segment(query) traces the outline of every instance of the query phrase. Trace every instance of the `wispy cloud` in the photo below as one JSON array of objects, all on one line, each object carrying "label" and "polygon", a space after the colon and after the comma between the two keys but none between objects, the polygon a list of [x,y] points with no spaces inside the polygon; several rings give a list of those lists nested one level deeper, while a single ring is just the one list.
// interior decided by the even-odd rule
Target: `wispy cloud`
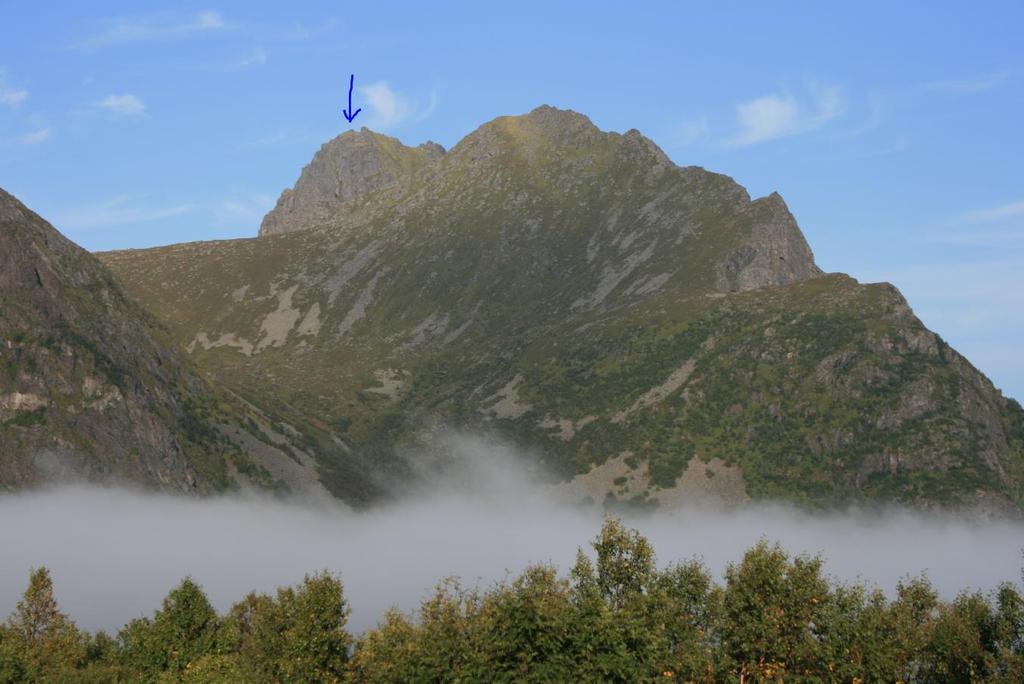
[{"label": "wispy cloud", "polygon": [[858,137],[874,131],[882,126],[889,104],[886,97],[876,94],[868,97],[866,102],[867,112],[860,122],[834,134],[833,138],[837,140]]},{"label": "wispy cloud", "polygon": [[275,204],[276,198],[266,194],[257,193],[228,199],[215,206],[214,212],[217,220],[221,225],[243,223],[255,226]]},{"label": "wispy cloud", "polygon": [[15,107],[19,105],[27,99],[30,94],[27,90],[11,86],[7,83],[5,70],[0,69],[0,105]]},{"label": "wispy cloud", "polygon": [[907,137],[901,137],[886,144],[876,145],[862,145],[851,151],[842,155],[842,159],[859,160],[875,158],[899,153],[910,149],[912,145],[911,139]]},{"label": "wispy cloud", "polygon": [[242,69],[264,65],[267,61],[268,55],[265,49],[261,47],[257,47],[245,53],[229,63],[226,67],[230,70]]},{"label": "wispy cloud", "polygon": [[736,104],[736,119],[739,130],[725,142],[730,146],[742,147],[800,134],[819,128],[843,113],[842,90],[835,86],[812,87],[809,102],[802,102],[790,93],[774,93]]},{"label": "wispy cloud", "polygon": [[947,232],[938,232],[932,240],[936,243],[986,247],[1002,246],[1013,247],[1024,244],[1024,232],[1020,224],[1024,217],[1024,200],[959,213],[937,224]]},{"label": "wispy cloud", "polygon": [[[235,145],[235,151],[241,151],[270,148],[280,146],[316,143],[320,143],[326,138],[334,134],[332,130],[317,130],[293,128],[279,128],[258,136],[242,140]],[[357,122],[362,120],[357,118]]]},{"label": "wispy cloud", "polygon": [[156,221],[187,213],[194,210],[195,206],[190,204],[156,207],[139,204],[140,198],[129,195],[119,195],[108,200],[95,204],[60,211],[55,214],[55,223],[61,230],[73,230],[103,228]]},{"label": "wispy cloud", "polygon": [[703,116],[697,119],[685,120],[676,125],[674,129],[670,134],[670,138],[675,145],[680,147],[691,145],[699,141],[707,138],[710,134],[710,128],[707,116]]},{"label": "wispy cloud", "polygon": [[337,24],[336,19],[330,19],[320,24],[310,27],[298,22],[297,22],[287,29],[275,31],[272,36],[277,40],[290,41],[306,41],[311,40],[331,32],[336,28]]},{"label": "wispy cloud", "polygon": [[438,91],[435,87],[431,92],[427,106],[416,115],[416,120],[423,120],[432,115],[440,103],[440,96]]},{"label": "wispy cloud", "polygon": [[924,84],[924,88],[929,91],[956,94],[971,94],[991,90],[1006,81],[1010,76],[1009,72],[1004,71],[959,78],[933,81]]},{"label": "wispy cloud", "polygon": [[1024,246],[1024,230],[1008,230],[998,231],[981,231],[956,233],[940,236],[936,241],[941,243],[970,246],[983,246],[987,247],[1002,246]]},{"label": "wispy cloud", "polygon": [[422,107],[405,95],[391,88],[387,81],[379,81],[356,89],[366,101],[368,117],[366,123],[369,128],[390,129],[411,121],[420,121],[430,116],[438,106],[440,98],[436,89],[432,91],[428,103]]},{"label": "wispy cloud", "polygon": [[287,142],[292,142],[300,137],[288,130],[281,129],[259,137],[245,140],[236,145],[236,149],[241,150],[271,147]]},{"label": "wispy cloud", "polygon": [[165,15],[116,19],[106,29],[72,46],[81,49],[92,49],[130,43],[162,41],[180,39],[224,30],[227,26],[221,14],[211,10],[204,10],[187,17]]},{"label": "wispy cloud", "polygon": [[113,95],[112,94],[97,102],[96,106],[109,111],[114,114],[122,116],[137,116],[146,113],[146,105],[136,96],[132,94]]},{"label": "wispy cloud", "polygon": [[963,223],[991,222],[1024,216],[1024,201],[1018,201],[1002,205],[971,211],[963,214],[961,218]]},{"label": "wispy cloud", "polygon": [[47,128],[37,130],[27,133],[17,138],[16,143],[23,145],[33,145],[42,143],[50,139],[50,130]]}]

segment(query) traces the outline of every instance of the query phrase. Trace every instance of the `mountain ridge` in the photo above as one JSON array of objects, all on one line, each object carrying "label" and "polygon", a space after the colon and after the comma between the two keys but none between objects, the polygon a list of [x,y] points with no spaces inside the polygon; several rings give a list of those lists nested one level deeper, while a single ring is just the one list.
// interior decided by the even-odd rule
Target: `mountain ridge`
[{"label": "mountain ridge", "polygon": [[[67,272],[50,299],[25,299],[50,277],[36,254],[47,241],[23,242],[44,221],[19,209],[6,248],[21,259],[0,273],[0,295],[20,301],[21,319],[6,307],[5,353],[19,343],[41,359],[49,351],[26,331],[78,320],[90,344],[122,346],[109,351],[145,398],[182,385],[134,366],[125,349],[151,349],[190,383],[208,408],[190,419],[162,409],[152,433],[173,435],[184,423],[209,436],[209,448],[186,446],[216,477],[181,478],[183,490],[214,491],[254,477],[259,486],[328,493],[359,507],[414,491],[425,474],[452,462],[450,431],[489,435],[535,456],[561,496],[611,507],[672,506],[696,500],[786,500],[811,509],[895,502],[921,508],[978,508],[999,515],[1021,515],[1024,477],[1024,411],[918,320],[898,291],[890,285],[862,285],[844,275],[821,273],[793,215],[777,193],[754,200],[733,179],[695,167],[677,167],[640,133],[603,133],[583,116],[541,107],[527,115],[489,121],[445,153],[431,147],[408,147],[368,131],[344,134],[325,145],[291,192],[292,211],[278,212],[280,232],[262,232],[258,238],[105,253],[85,268],[106,295],[86,297],[91,281]],[[58,436],[129,430],[115,411],[67,426],[78,410],[62,410],[38,422],[20,396],[30,393],[23,350],[4,359],[13,384],[3,391],[5,416],[4,435],[16,435],[23,456],[3,462],[27,470],[24,447]],[[79,451],[76,463],[101,480],[115,471],[165,486],[130,469],[134,451],[108,462],[95,449]],[[103,328],[121,320],[133,331],[152,315],[161,344]],[[391,161],[344,168],[352,146],[357,154],[389,152]],[[95,356],[65,331],[57,339],[84,362]],[[106,311],[94,303],[118,300],[121,288],[132,298]],[[6,486],[25,486],[33,478],[7,473]]]},{"label": "mountain ridge", "polygon": [[[778,193],[755,199],[728,176],[674,164],[639,132],[604,133],[580,114],[542,106],[523,116],[495,118],[397,181],[325,200],[311,174],[323,173],[331,184],[350,170],[329,169],[329,160],[346,165],[347,149],[336,150],[305,169],[290,201],[327,207],[324,219],[279,215],[278,229],[252,239],[100,254],[129,290],[167,325],[209,376],[293,425],[315,425],[322,433],[313,447],[325,487],[345,500],[363,503],[400,493],[423,470],[446,458],[438,427],[492,434],[535,454],[558,479],[595,483],[587,497],[611,505],[663,505],[732,481],[725,499],[779,498],[814,507],[883,501],[921,506],[975,506],[1020,514],[1024,476],[1024,414],[962,357],[922,325],[892,285],[862,285],[844,275],[823,274],[788,207]],[[327,145],[347,148],[370,133],[344,134]]]}]

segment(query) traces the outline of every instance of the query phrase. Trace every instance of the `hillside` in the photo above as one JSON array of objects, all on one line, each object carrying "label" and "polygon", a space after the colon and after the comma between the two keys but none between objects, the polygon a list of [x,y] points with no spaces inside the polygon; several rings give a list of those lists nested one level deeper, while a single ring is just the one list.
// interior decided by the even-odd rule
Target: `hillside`
[{"label": "hillside", "polygon": [[303,434],[326,488],[343,499],[360,504],[403,490],[443,457],[445,428],[497,435],[536,456],[570,496],[660,506],[706,497],[733,502],[774,497],[817,508],[880,500],[922,506],[973,506],[1016,515],[1024,501],[1024,413],[963,358],[921,324],[892,285],[861,285],[846,276],[821,273],[792,215],[778,194],[754,200],[733,179],[695,167],[678,167],[639,132],[605,133],[577,113],[541,107],[526,115],[488,122],[446,152],[433,145],[414,149],[366,130],[344,134],[324,146],[264,222],[260,237],[99,254],[133,296],[162,321],[207,376]]},{"label": "hillside", "polygon": [[166,329],[127,296],[108,269],[9,194],[0,189],[0,489],[18,489],[67,480],[89,480],[195,493],[209,493],[240,485],[285,488],[280,472],[284,458],[270,443],[269,418],[216,391],[181,350],[177,349]]}]

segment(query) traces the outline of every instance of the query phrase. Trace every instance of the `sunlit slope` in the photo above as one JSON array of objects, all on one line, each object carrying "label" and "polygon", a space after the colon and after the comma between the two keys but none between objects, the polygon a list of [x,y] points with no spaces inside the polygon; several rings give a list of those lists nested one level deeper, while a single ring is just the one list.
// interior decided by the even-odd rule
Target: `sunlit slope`
[{"label": "sunlit slope", "polygon": [[[635,130],[623,135],[600,132],[582,115],[542,107],[524,116],[497,119],[383,188],[337,190],[334,204],[312,181],[295,186],[320,190],[288,201],[334,207],[329,220],[289,224],[286,216],[260,239],[199,243],[100,255],[133,295],[163,321],[209,376],[287,421],[315,426],[324,483],[343,499],[362,500],[403,487],[423,465],[410,457],[438,425],[497,431],[541,458],[565,480],[602,463],[586,493],[592,497],[665,503],[710,489],[730,499],[779,498],[820,506],[867,500],[899,501],[922,505],[980,504],[989,509],[1020,510],[1023,420],[1019,406],[1003,398],[983,376],[921,324],[891,285],[860,285],[843,275],[822,275],[794,219],[778,194],[755,200],[728,177],[674,164]],[[341,164],[363,132],[341,136],[324,148]]]}]

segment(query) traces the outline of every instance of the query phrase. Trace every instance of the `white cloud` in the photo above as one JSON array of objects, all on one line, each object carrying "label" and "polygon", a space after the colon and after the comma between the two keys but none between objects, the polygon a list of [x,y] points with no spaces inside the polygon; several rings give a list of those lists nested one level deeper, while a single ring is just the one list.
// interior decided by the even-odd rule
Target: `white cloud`
[{"label": "white cloud", "polygon": [[842,113],[842,93],[837,86],[812,88],[810,109],[791,94],[770,94],[749,101],[738,103],[736,107],[736,117],[739,131],[727,141],[728,145],[736,147],[747,146],[802,133],[819,128]]},{"label": "white cloud", "polygon": [[0,105],[4,105],[14,107],[18,106],[28,98],[29,94],[28,90],[13,87],[7,84],[5,71],[0,70]]},{"label": "white cloud", "polygon": [[28,91],[21,89],[5,88],[0,89],[0,104],[11,106],[16,106],[28,98]]},{"label": "white cloud", "polygon": [[924,84],[924,88],[930,91],[957,94],[971,94],[990,90],[1007,80],[1009,76],[1009,72],[999,72],[969,77],[934,81]]},{"label": "white cloud", "polygon": [[211,10],[204,10],[186,18],[171,18],[166,16],[137,18],[128,18],[116,20],[108,29],[79,43],[74,47],[90,49],[129,43],[161,41],[179,39],[201,34],[224,30],[227,26],[221,14]]},{"label": "white cloud", "polygon": [[47,141],[50,136],[50,129],[44,128],[22,135],[15,141],[23,145],[32,145],[41,143]]},{"label": "white cloud", "polygon": [[406,98],[392,90],[387,81],[380,81],[357,89],[359,93],[368,100],[369,113],[374,117],[378,127],[385,128],[399,124],[407,118],[409,113],[409,104]]},{"label": "white cloud", "polygon": [[146,107],[144,103],[137,97],[131,94],[124,94],[122,95],[110,95],[96,103],[97,107],[104,108],[115,114],[126,116],[141,115],[145,113]]},{"label": "white cloud", "polygon": [[129,195],[120,195],[100,203],[57,212],[55,216],[55,224],[62,230],[71,230],[101,228],[156,221],[191,212],[195,207],[189,204],[165,207],[152,207],[142,206],[136,203],[137,198]]},{"label": "white cloud", "polygon": [[[439,96],[436,89],[431,92],[430,99],[425,107],[420,108],[417,103],[398,91],[393,90],[387,81],[380,81],[355,89],[366,102],[367,114],[366,126],[383,130],[393,128],[409,121],[420,121],[431,115],[439,104]],[[352,107],[359,108],[361,103],[354,99]]]}]

